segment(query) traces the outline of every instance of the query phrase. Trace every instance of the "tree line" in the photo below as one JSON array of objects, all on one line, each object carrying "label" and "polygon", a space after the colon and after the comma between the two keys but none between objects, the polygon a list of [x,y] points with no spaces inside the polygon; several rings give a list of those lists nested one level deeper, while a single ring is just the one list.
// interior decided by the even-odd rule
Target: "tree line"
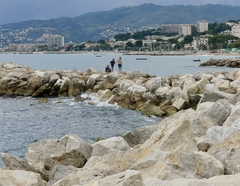
[{"label": "tree line", "polygon": [[[178,33],[172,32],[168,33],[164,32],[160,29],[149,29],[132,33],[121,33],[114,36],[115,41],[126,41],[130,39],[137,40],[134,43],[130,41],[127,42],[124,47],[117,45],[111,47],[105,40],[101,39],[96,42],[90,41],[86,43],[97,43],[87,48],[85,44],[80,44],[76,45],[70,44],[66,47],[65,51],[100,51],[102,50],[107,51],[111,51],[115,49],[122,50],[132,50],[134,51],[146,49],[147,50],[178,50],[182,48],[187,44],[191,44],[194,38],[198,38],[205,34],[208,39],[208,43],[209,47],[203,45],[198,49],[211,49],[209,50],[228,48],[240,48],[240,39],[232,35],[221,35],[220,33],[232,28],[225,23],[220,23],[214,22],[216,23],[208,23],[208,31],[198,32],[196,27],[192,25],[192,34],[184,37],[178,35]],[[175,38],[167,39],[169,40],[156,39],[156,42],[149,45],[143,44],[143,40],[145,40],[146,36],[153,36],[151,35],[158,36],[168,36],[166,37],[176,36]],[[38,47],[40,51],[47,50],[52,50],[46,45],[42,45]],[[238,22],[240,21],[229,20],[229,22]],[[183,37],[183,38],[180,42],[179,39],[179,38]]]}]

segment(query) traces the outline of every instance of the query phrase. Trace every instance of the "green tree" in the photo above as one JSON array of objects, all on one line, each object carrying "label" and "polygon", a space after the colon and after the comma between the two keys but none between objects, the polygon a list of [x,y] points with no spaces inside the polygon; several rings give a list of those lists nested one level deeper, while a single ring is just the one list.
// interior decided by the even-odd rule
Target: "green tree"
[{"label": "green tree", "polygon": [[128,41],[125,46],[126,46],[126,49],[131,49],[135,46],[134,45],[131,41]]},{"label": "green tree", "polygon": [[221,32],[227,30],[231,30],[231,27],[225,23],[221,23],[219,24],[215,22],[216,23],[209,23],[208,26],[208,33],[214,35],[216,35]]},{"label": "green tree", "polygon": [[83,51],[85,48],[85,44],[80,44],[82,45],[77,45],[73,47],[74,51]]},{"label": "green tree", "polygon": [[68,44],[67,48],[66,46],[66,51],[72,51],[73,49],[73,44]]},{"label": "green tree", "polygon": [[115,39],[118,41],[125,41],[129,39],[130,39],[131,33],[126,33],[124,34],[116,34],[118,35],[114,36],[114,40]]},{"label": "green tree", "polygon": [[142,40],[138,40],[135,42],[135,46],[139,48],[140,48],[144,45],[143,44]]},{"label": "green tree", "polygon": [[100,44],[105,44],[105,41],[102,39],[101,39],[96,42]]},{"label": "green tree", "polygon": [[185,44],[191,44],[193,40],[193,36],[191,35],[187,35],[183,38],[185,39],[183,40]]},{"label": "green tree", "polygon": [[233,43],[233,47],[236,48],[240,48],[240,39],[239,39]]}]

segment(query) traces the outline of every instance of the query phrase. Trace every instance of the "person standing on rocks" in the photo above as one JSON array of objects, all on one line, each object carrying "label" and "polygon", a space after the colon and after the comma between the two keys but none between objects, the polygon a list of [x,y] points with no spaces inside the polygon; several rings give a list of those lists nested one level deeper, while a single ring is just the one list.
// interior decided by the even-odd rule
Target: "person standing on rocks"
[{"label": "person standing on rocks", "polygon": [[114,71],[114,67],[115,63],[114,57],[110,62],[112,73]]},{"label": "person standing on rocks", "polygon": [[118,72],[121,73],[122,71],[122,58],[120,56],[118,60],[117,59],[118,68]]}]

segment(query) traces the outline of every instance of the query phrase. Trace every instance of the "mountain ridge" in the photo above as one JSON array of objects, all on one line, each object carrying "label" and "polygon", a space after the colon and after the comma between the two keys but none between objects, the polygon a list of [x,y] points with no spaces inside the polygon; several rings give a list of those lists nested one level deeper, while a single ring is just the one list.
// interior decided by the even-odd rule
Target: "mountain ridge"
[{"label": "mountain ridge", "polygon": [[[78,42],[91,40],[106,39],[114,34],[128,32],[126,31],[132,32],[146,26],[158,26],[162,24],[193,24],[200,20],[205,20],[209,22],[226,22],[231,19],[236,20],[240,19],[239,11],[240,13],[240,6],[221,5],[217,4],[197,5],[179,5],[163,6],[150,3],[136,6],[126,6],[120,7],[107,11],[90,12],[82,15],[71,18],[67,17],[60,17],[55,19],[43,20],[30,20],[16,23],[12,23],[1,25],[2,29],[8,29],[12,30],[32,28],[31,32],[26,33],[32,42],[44,34],[59,34],[64,36],[66,41],[71,41]],[[112,33],[107,33],[108,31],[112,31]]]}]

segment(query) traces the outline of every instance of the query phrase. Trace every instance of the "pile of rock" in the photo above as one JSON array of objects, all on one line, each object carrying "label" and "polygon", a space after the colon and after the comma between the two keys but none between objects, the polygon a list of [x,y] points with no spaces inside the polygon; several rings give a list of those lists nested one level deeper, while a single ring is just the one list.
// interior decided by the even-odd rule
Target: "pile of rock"
[{"label": "pile of rock", "polygon": [[[97,71],[91,68],[83,72],[75,70],[62,71],[52,70],[47,70],[39,71],[22,65],[10,63],[2,63],[0,66],[0,94],[4,97],[27,96],[38,97],[42,98],[47,97],[66,96],[75,97],[75,101],[84,101],[85,99],[81,97],[82,93],[95,93],[98,101],[106,101],[111,104],[116,103],[124,108],[131,109],[137,109],[142,113],[148,115],[165,116],[169,116],[179,111],[191,108],[195,109],[200,100],[216,99],[210,96],[214,93],[219,97],[226,97],[230,94],[234,94],[238,92],[238,83],[237,78],[240,72],[228,73],[224,72],[220,73],[205,73],[178,75],[164,78],[153,76],[146,74],[140,74],[138,70],[119,74],[117,72],[111,73],[106,73],[102,71]],[[47,102],[47,100],[39,100],[42,102]]]},{"label": "pile of rock", "polygon": [[239,68],[240,66],[240,59],[238,56],[237,58],[223,59],[211,59],[208,61],[200,64],[200,66],[221,66],[232,67]]},{"label": "pile of rock", "polygon": [[201,186],[224,185],[238,186],[240,181],[240,121],[239,117],[240,111],[239,93],[235,95],[229,96],[229,93],[224,93],[218,96],[220,91],[216,87],[210,92],[206,92],[206,97],[215,99],[213,102],[209,99],[198,104],[196,110],[192,109],[183,110],[161,121],[157,126],[145,127],[133,132],[130,132],[122,136],[101,140],[93,144],[89,144],[76,135],[72,134],[68,134],[60,139],[47,139],[31,144],[25,156],[25,160],[6,154],[2,154],[2,158],[7,167],[0,169],[0,185],[48,186],[87,186],[94,185],[103,186],[107,185],[146,186],[156,186],[160,185],[171,186],[175,186],[196,185]]},{"label": "pile of rock", "polygon": [[83,100],[78,96],[83,92],[96,93],[99,102],[109,100],[109,103],[117,103],[126,108],[137,109],[154,114],[162,112],[173,116],[165,118],[156,126],[147,126],[121,136],[98,141],[94,144],[89,144],[74,134],[69,134],[59,139],[47,139],[31,144],[26,154],[25,159],[21,159],[8,154],[1,154],[6,166],[0,170],[0,185],[49,186],[61,186],[65,185],[74,186],[82,185],[86,186],[95,185],[103,186],[108,185],[150,186],[159,185],[173,186],[192,185],[204,186],[225,185],[238,186],[240,181],[240,121],[239,117],[240,111],[240,69],[233,72],[204,73],[180,75],[167,78],[153,77],[135,71],[121,74],[113,73],[107,74],[90,69],[85,72],[73,71],[37,71],[21,65],[2,63],[0,67],[0,91],[2,95],[44,96],[77,96],[78,100]]}]

